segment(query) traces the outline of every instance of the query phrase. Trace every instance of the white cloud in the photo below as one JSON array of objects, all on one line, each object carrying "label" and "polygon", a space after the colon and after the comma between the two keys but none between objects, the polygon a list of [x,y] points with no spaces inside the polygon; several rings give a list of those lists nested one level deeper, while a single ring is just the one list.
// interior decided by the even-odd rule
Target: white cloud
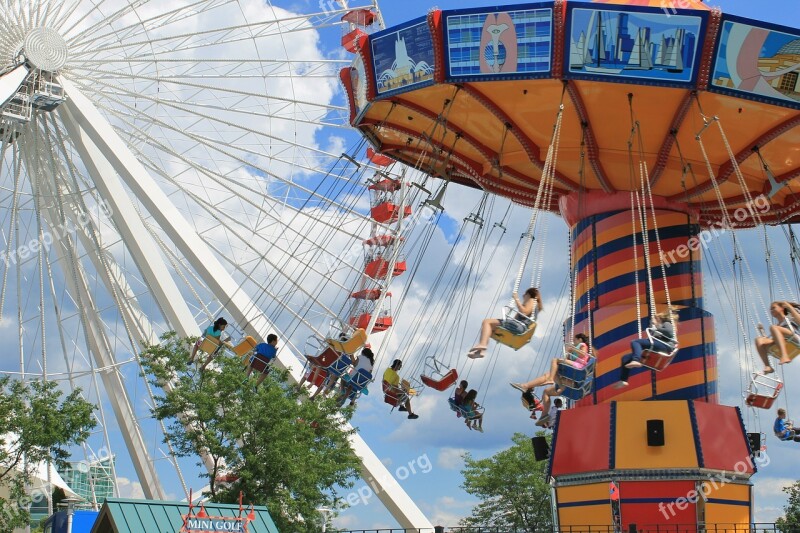
[{"label": "white cloud", "polygon": [[117,487],[120,498],[144,499],[144,493],[141,484],[137,481],[133,481],[124,477],[117,477]]},{"label": "white cloud", "polygon": [[437,465],[446,469],[459,469],[463,464],[462,455],[468,451],[463,448],[457,448],[445,447],[440,449],[437,459]]}]

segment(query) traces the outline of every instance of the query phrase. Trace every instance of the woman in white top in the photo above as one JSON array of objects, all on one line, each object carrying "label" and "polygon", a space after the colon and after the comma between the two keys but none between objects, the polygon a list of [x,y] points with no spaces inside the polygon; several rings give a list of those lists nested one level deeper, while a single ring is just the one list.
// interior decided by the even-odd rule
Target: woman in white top
[{"label": "woman in white top", "polygon": [[[348,373],[350,380],[342,380],[342,385],[339,399],[342,404],[345,399],[355,392],[355,387],[353,387],[351,380],[358,374],[361,369],[372,374],[374,365],[374,355],[370,348],[365,347],[361,352],[356,361],[356,363]],[[353,405],[355,401],[355,396],[352,397],[350,405]]]},{"label": "woman in white top", "polygon": [[[768,374],[775,372],[768,359],[769,349],[776,344],[779,348],[781,356],[778,364],[784,364],[792,361],[787,354],[786,341],[791,338],[794,343],[800,343],[800,335],[798,335],[798,325],[800,325],[800,313],[797,309],[800,305],[784,301],[780,302],[776,301],[771,304],[770,313],[780,324],[770,326],[771,337],[761,336],[755,339],[756,348],[765,366],[763,373]],[[759,324],[759,329],[763,331],[763,326]]]}]

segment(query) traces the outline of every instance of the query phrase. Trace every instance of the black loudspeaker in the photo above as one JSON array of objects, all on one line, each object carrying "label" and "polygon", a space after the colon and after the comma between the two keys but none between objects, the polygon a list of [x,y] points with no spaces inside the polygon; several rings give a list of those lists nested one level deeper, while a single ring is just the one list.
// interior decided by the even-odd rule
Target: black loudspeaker
[{"label": "black loudspeaker", "polygon": [[647,420],[647,440],[648,446],[665,446],[664,424],[663,420],[657,419],[655,420]]},{"label": "black loudspeaker", "polygon": [[761,449],[761,433],[747,433],[747,436],[751,451],[754,454],[758,454]]},{"label": "black loudspeaker", "polygon": [[545,460],[549,458],[549,446],[547,442],[546,437],[542,436],[536,436],[531,439],[535,458],[536,461],[540,461]]},{"label": "black loudspeaker", "polygon": [[628,532],[631,533],[637,533],[637,527],[635,523],[630,523],[632,524],[629,524]]}]

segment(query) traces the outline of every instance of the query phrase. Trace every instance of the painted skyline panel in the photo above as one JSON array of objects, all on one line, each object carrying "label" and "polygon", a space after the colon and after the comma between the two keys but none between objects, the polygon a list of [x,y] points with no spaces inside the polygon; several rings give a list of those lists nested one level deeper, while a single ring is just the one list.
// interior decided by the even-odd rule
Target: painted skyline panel
[{"label": "painted skyline panel", "polygon": [[539,4],[547,7],[520,9],[516,6],[506,11],[502,8],[492,11],[463,10],[444,12],[447,61],[448,59],[447,75],[450,80],[457,80],[469,78],[492,79],[531,77],[536,74],[549,75],[551,67],[553,32],[553,11],[549,4]]},{"label": "painted skyline panel", "polygon": [[694,80],[702,42],[704,20],[701,16],[665,14],[661,11],[651,12],[573,7],[570,12],[567,71],[572,78],[616,78],[620,81],[683,85],[689,84]]},{"label": "painted skyline panel", "polygon": [[374,34],[370,40],[372,49],[373,64],[376,80],[377,95],[382,96],[395,92],[408,90],[421,84],[432,82],[434,73],[434,55],[432,38],[426,19],[421,18],[395,30]]},{"label": "painted skyline panel", "polygon": [[756,26],[742,22],[732,17],[723,22],[714,62],[710,84],[711,90],[751,99],[800,108],[800,32],[792,29],[761,26]]}]

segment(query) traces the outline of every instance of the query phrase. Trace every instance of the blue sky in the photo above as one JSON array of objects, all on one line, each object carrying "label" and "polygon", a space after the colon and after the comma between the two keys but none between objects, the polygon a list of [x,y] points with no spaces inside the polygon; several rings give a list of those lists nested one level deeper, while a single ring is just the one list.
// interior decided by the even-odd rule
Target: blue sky
[{"label": "blue sky", "polygon": [[[467,366],[475,380],[479,376],[489,390],[484,402],[487,407],[486,423],[487,431],[483,435],[468,431],[447,409],[444,393],[426,392],[420,400],[421,419],[415,422],[407,421],[397,413],[389,414],[376,396],[362,402],[354,421],[361,434],[393,473],[411,464],[432,465],[428,473],[419,468],[400,484],[435,524],[455,525],[455,520],[467,514],[475,501],[461,489],[460,454],[467,450],[476,457],[486,457],[508,446],[511,434],[517,431],[532,435],[535,428],[518,403],[518,398],[507,385],[507,376],[533,374],[549,356],[543,348],[553,344],[549,334],[534,340],[532,346],[515,353],[506,349],[500,352],[487,381],[485,369]],[[768,435],[768,446],[771,462],[754,479],[756,490],[756,521],[771,521],[778,516],[784,500],[780,487],[800,478],[796,445],[777,442]],[[712,264],[705,264],[707,308],[716,315],[722,402],[729,405],[740,405],[741,386],[738,377],[736,353],[727,352],[722,344],[737,331],[727,303],[713,294],[721,282],[712,278]],[[710,4],[722,7],[723,12],[794,27],[800,26],[800,11],[795,0],[773,0],[769,2],[754,2],[750,0],[719,0]],[[562,219],[554,217],[550,222],[547,266],[542,287],[553,287],[545,297],[551,307],[555,302],[557,289],[563,282],[567,236]],[[344,512],[336,523],[342,527],[363,528],[396,527],[396,523],[375,497]],[[380,3],[387,26],[397,25],[426,13],[432,6],[431,2],[390,0]],[[451,227],[459,225],[462,206],[473,206],[478,194],[461,189],[448,194],[444,205],[452,212],[449,221]],[[440,0],[434,4],[442,10],[491,5],[484,0]],[[760,427],[770,435],[771,414],[761,415],[760,422],[745,412],[749,428]],[[800,398],[791,385],[791,375],[799,373],[797,368],[788,368],[787,373],[787,397],[790,404]],[[776,255],[787,257],[786,248],[778,230],[772,232]],[[743,235],[744,243],[757,247],[755,235]],[[503,280],[498,273],[493,282],[510,286],[511,280]],[[435,271],[440,265],[431,257],[431,265],[422,267]],[[495,314],[507,296],[503,295],[494,307]],[[410,318],[399,317],[399,326]],[[446,239],[441,237],[437,244],[445,245]],[[514,226],[523,224],[516,218]]]}]

